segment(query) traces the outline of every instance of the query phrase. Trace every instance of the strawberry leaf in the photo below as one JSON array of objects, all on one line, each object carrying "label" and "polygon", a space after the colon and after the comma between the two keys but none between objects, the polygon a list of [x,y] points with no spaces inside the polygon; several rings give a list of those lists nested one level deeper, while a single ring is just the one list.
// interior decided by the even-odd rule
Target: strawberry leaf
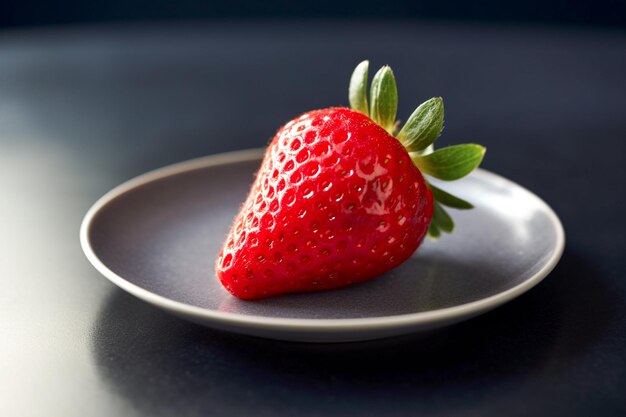
[{"label": "strawberry leaf", "polygon": [[372,81],[370,93],[370,117],[392,135],[397,111],[398,99],[397,89],[394,75],[390,67],[384,65],[375,75]]},{"label": "strawberry leaf", "polygon": [[415,154],[418,155],[423,156],[431,153],[434,152],[434,145],[432,144],[420,151],[416,151]]},{"label": "strawberry leaf", "polygon": [[427,231],[428,237],[432,240],[436,240],[441,236],[441,232],[433,220],[429,226],[428,233]]},{"label": "strawberry leaf", "polygon": [[481,163],[486,149],[483,146],[475,144],[463,144],[442,148],[427,155],[412,155],[412,159],[415,164],[422,172],[442,180],[451,181],[459,179],[467,175]]},{"label": "strawberry leaf", "polygon": [[[349,91],[349,100],[352,109],[365,114],[392,135],[397,132],[396,137],[407,151],[416,167],[423,173],[445,181],[452,181],[462,178],[479,166],[483,159],[486,150],[483,146],[475,144],[466,144],[451,146],[435,150],[434,143],[442,132],[444,119],[444,106],[442,97],[434,97],[418,106],[398,132],[400,122],[396,120],[398,101],[398,95],[395,78],[390,67],[384,66],[374,75],[368,94],[367,85],[369,61],[365,60],[357,65],[351,77]],[[442,233],[451,233],[454,229],[454,222],[443,206],[459,209],[473,209],[472,204],[428,183],[434,202],[434,214],[427,235],[433,239],[439,238]]]},{"label": "strawberry leaf", "polygon": [[454,223],[452,219],[442,206],[437,202],[434,203],[433,221],[440,230],[447,233],[452,233],[454,229]]},{"label": "strawberry leaf", "polygon": [[351,108],[364,114],[369,116],[367,94],[367,86],[369,62],[370,61],[366,60],[358,64],[351,76],[349,88],[349,100]]},{"label": "strawberry leaf", "polygon": [[435,97],[421,104],[411,115],[400,132],[396,136],[408,151],[422,151],[432,144],[440,135],[443,127],[444,113],[443,101],[441,97]]},{"label": "strawberry leaf", "polygon": [[474,206],[470,203],[451,194],[450,194],[443,190],[436,187],[429,183],[429,187],[433,195],[434,199],[443,205],[454,208],[459,209],[472,209]]}]

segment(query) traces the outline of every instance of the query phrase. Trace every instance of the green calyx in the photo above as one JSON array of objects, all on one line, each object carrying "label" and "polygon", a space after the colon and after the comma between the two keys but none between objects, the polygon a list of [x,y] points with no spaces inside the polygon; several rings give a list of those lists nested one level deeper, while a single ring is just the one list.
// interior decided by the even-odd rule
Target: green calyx
[{"label": "green calyx", "polygon": [[[350,80],[349,97],[351,108],[367,115],[390,134],[395,136],[407,150],[413,162],[422,173],[444,181],[453,181],[462,178],[479,166],[483,159],[486,150],[483,146],[475,144],[462,144],[435,149],[434,144],[443,129],[444,111],[443,99],[439,96],[421,103],[398,132],[399,123],[396,119],[398,96],[395,78],[390,67],[384,66],[376,73],[372,81],[368,102],[367,88],[369,61],[366,60],[357,65]],[[458,209],[470,209],[474,207],[468,202],[428,183],[434,199],[434,213],[428,232],[429,238],[438,239],[442,233],[451,233],[454,229],[454,222],[443,206]]]}]

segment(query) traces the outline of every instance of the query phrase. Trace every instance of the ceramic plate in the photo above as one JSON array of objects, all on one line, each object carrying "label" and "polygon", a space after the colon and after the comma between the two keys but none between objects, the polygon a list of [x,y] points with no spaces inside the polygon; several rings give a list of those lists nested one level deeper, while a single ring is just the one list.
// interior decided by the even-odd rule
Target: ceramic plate
[{"label": "ceramic plate", "polygon": [[427,240],[407,262],[378,279],[345,289],[316,293],[288,295],[253,302],[236,299],[222,288],[213,273],[214,263],[224,237],[250,186],[262,155],[261,149],[205,157],[163,168],[143,175],[119,186],[102,197],[87,213],[81,228],[81,243],[85,254],[98,271],[118,286],[139,298],[186,319],[214,328],[263,337],[296,341],[333,342],[375,339],[425,330],[458,322],[488,311],[520,295],[541,281],[558,262],[564,248],[564,233],[559,219],[546,203],[519,185],[487,171],[479,170],[460,181],[446,184],[446,189],[475,204],[475,210],[455,212],[457,231],[435,242]]}]

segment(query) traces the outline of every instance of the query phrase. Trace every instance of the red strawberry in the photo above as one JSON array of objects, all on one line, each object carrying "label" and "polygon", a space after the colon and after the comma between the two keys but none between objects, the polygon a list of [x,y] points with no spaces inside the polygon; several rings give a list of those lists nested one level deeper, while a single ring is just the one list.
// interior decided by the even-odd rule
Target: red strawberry
[{"label": "red strawberry", "polygon": [[440,133],[443,121],[443,106],[440,98],[431,99],[416,110],[395,138],[389,132],[394,132],[397,94],[392,71],[384,66],[373,79],[371,109],[367,106],[366,91],[368,62],[364,61],[356,69],[351,80],[350,99],[353,109],[331,108],[308,112],[289,122],[278,131],[269,146],[248,197],[236,219],[217,261],[217,275],[224,287],[238,298],[255,299],[285,293],[323,290],[342,287],[371,279],[399,265],[411,256],[428,232],[435,238],[441,231],[452,232],[452,220],[436,201],[457,208],[471,208],[470,204],[427,184],[420,171],[449,181],[465,175],[480,163],[485,149],[477,145],[458,145],[433,152],[431,145]]}]

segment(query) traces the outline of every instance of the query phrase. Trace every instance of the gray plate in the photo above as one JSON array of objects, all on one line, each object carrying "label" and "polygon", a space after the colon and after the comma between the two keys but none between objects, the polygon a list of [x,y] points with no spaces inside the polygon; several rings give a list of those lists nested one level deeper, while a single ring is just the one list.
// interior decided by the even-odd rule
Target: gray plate
[{"label": "gray plate", "polygon": [[263,337],[300,341],[331,342],[374,339],[434,328],[460,321],[487,311],[525,292],[544,278],[558,262],[564,247],[564,233],[558,217],[543,201],[519,185],[484,170],[478,170],[461,181],[446,184],[446,189],[474,203],[476,210],[454,212],[458,231],[435,242],[427,240],[407,262],[378,279],[342,290],[283,296],[253,302],[236,299],[223,289],[213,274],[214,261],[233,218],[247,193],[261,156],[260,149],[207,157],[178,164],[145,174],[114,189],[99,200],[86,215],[81,228],[81,243],[86,256],[102,274],[123,289],[144,300],[182,317],[207,326]]}]

